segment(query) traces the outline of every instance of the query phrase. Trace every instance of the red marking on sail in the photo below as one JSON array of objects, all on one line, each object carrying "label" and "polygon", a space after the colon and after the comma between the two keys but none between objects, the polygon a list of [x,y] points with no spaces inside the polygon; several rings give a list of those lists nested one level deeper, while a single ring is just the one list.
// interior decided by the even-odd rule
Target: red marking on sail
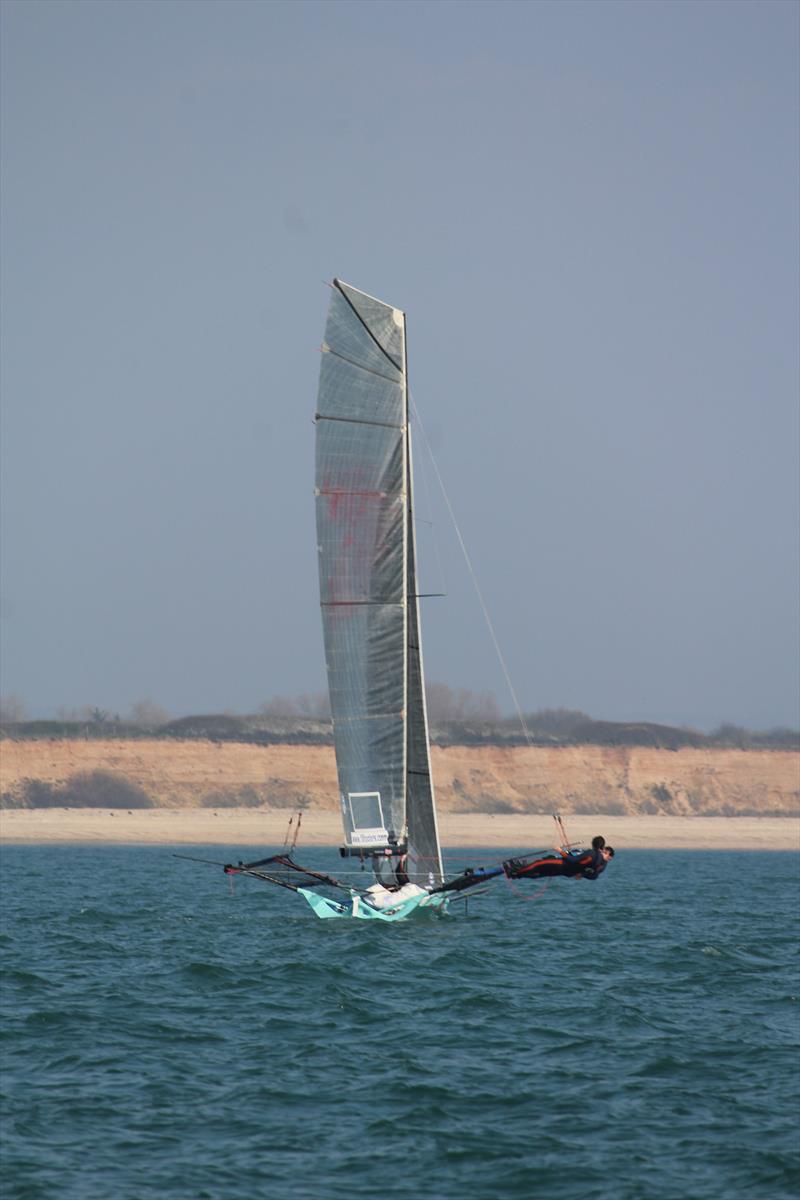
[{"label": "red marking on sail", "polygon": [[[342,508],[348,517],[362,515],[366,510],[368,500],[381,500],[386,498],[387,493],[377,490],[359,490],[348,488],[333,488],[329,489],[322,487],[319,493],[328,497],[329,516],[333,519],[338,519]],[[352,502],[361,500],[361,504],[353,504]],[[348,500],[352,501],[348,504],[343,502]]]}]

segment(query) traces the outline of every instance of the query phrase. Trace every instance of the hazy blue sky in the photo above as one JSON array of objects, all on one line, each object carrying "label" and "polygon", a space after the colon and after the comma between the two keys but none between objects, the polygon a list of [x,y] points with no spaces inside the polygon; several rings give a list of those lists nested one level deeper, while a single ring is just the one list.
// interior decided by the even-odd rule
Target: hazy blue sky
[{"label": "hazy blue sky", "polygon": [[[524,708],[576,706],[594,715],[699,724],[798,725],[798,6],[794,3],[299,3],[35,3],[6,0],[2,7],[3,693],[18,693],[36,716],[87,703],[118,711],[147,696],[175,713],[254,709],[271,695],[323,689],[324,671],[316,579],[312,424],[327,287],[334,274],[408,311],[411,384]],[[435,518],[441,568],[425,525],[426,590],[449,592],[423,609],[428,679],[494,693],[510,709],[500,669],[451,531],[417,474],[420,516]]]}]

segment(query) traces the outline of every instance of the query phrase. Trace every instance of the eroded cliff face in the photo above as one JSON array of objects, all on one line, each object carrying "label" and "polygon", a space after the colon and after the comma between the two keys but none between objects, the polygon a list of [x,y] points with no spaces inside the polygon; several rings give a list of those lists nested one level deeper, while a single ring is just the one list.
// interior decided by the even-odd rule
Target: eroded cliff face
[{"label": "eroded cliff face", "polygon": [[688,815],[796,815],[800,809],[800,756],[795,752],[747,751],[687,748],[676,751],[642,748],[584,746],[557,748],[480,749],[458,748],[437,752],[434,761],[440,796],[444,795],[446,808],[484,811],[590,813]]},{"label": "eroded cliff face", "polygon": [[[438,804],[443,812],[620,814],[796,816],[800,811],[800,754],[792,751],[683,748],[676,751],[631,747],[455,747],[432,749],[433,769]],[[266,806],[291,809],[301,807],[338,810],[338,791],[333,750],[327,746],[269,745],[155,740],[7,740],[0,743],[0,784],[5,805],[22,806],[39,803],[80,805],[81,787],[95,772],[94,797],[99,785],[104,807],[131,807],[123,783],[138,789],[143,802],[162,807]]]}]

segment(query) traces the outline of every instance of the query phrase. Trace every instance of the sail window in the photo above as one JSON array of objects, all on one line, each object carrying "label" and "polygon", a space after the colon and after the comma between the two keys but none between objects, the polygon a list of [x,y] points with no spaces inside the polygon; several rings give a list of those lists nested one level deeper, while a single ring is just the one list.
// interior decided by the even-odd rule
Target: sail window
[{"label": "sail window", "polygon": [[387,842],[388,834],[384,820],[381,801],[379,792],[348,793],[348,799],[352,824],[351,844],[355,846],[383,845]]}]

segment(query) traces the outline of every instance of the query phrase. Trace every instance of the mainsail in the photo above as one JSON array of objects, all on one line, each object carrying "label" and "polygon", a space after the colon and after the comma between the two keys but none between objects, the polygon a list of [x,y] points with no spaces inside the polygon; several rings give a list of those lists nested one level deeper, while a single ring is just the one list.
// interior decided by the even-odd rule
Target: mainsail
[{"label": "mainsail", "polygon": [[321,609],[346,852],[408,856],[402,867],[412,883],[438,885],[443,879],[432,782],[421,651],[412,502],[412,480],[404,313],[340,281],[334,280],[323,346],[317,409],[316,494]]}]

